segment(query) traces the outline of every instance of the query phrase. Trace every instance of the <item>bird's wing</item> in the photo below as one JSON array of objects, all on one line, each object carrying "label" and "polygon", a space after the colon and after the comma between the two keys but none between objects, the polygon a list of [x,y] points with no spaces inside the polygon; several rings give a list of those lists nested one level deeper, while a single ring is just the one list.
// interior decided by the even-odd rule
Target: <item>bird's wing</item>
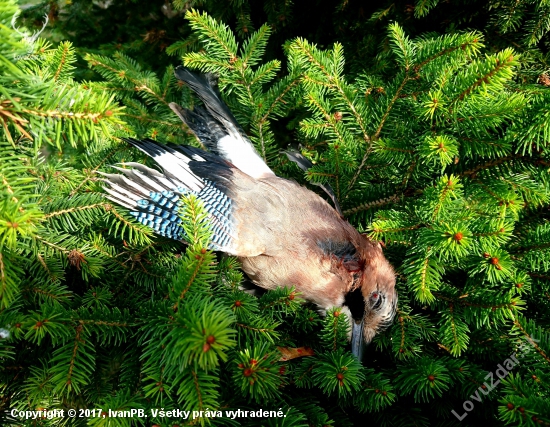
[{"label": "bird's wing", "polygon": [[[109,199],[129,209],[131,214],[140,222],[152,228],[158,234],[178,240],[182,238],[183,230],[178,212],[182,195],[192,193],[202,200],[208,213],[213,233],[211,248],[235,255],[240,255],[238,247],[238,235],[239,221],[234,214],[238,207],[235,186],[246,192],[247,188],[255,185],[254,180],[236,170],[233,166],[217,156],[192,147],[184,146],[163,146],[151,140],[124,139],[153,158],[163,168],[163,173],[137,163],[125,163],[133,169],[117,168],[123,174],[104,174],[107,185],[105,190]],[[256,246],[252,250],[259,251]]]},{"label": "bird's wing", "polygon": [[181,107],[174,103],[169,103],[170,107],[189,127],[206,147],[234,165],[241,171],[254,178],[259,179],[275,175],[259,155],[227,106],[221,98],[215,77],[211,74],[201,75],[196,74],[184,67],[179,66],[175,71],[176,77],[188,85],[204,104],[205,108],[197,107],[192,111]]}]

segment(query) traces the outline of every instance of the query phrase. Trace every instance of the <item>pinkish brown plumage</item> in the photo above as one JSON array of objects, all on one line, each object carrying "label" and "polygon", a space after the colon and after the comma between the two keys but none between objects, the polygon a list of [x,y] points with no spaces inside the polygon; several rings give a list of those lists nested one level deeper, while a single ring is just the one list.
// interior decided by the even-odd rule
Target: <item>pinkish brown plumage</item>
[{"label": "pinkish brown plumage", "polygon": [[276,176],[262,160],[221,99],[212,76],[198,76],[181,67],[176,70],[176,76],[188,84],[204,103],[205,108],[196,107],[192,112],[173,104],[172,108],[213,153],[209,153],[187,146],[162,146],[153,141],[127,140],[154,158],[163,169],[164,174],[136,163],[133,170],[121,170],[125,175],[107,175],[109,199],[129,208],[139,221],[152,227],[157,233],[174,238],[180,238],[179,218],[174,214],[182,194],[193,192],[203,201],[209,214],[214,233],[212,248],[238,257],[243,269],[253,282],[265,289],[294,286],[304,298],[316,304],[323,311],[339,306],[350,320],[353,347],[356,355],[358,342],[370,342],[376,333],[382,330],[392,322],[396,308],[395,273],[383,254],[381,246],[362,235],[329,204],[315,193],[295,182]]}]

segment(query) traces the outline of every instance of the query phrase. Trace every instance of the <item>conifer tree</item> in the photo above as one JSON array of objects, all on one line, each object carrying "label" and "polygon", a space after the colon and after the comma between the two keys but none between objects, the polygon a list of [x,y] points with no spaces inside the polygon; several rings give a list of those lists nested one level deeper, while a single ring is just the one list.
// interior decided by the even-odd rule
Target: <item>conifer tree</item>
[{"label": "conifer tree", "polygon": [[[550,94],[543,84],[522,78],[523,56],[509,47],[495,52],[485,48],[485,35],[477,30],[411,38],[394,22],[386,30],[387,46],[376,57],[378,66],[348,74],[345,49],[339,42],[324,50],[302,38],[290,39],[284,50],[286,70],[279,60],[264,58],[272,28],[263,25],[242,35],[209,15],[192,9],[185,12],[197,50],[180,50],[185,40],[173,47],[187,67],[219,74],[221,93],[263,158],[279,173],[308,184],[330,182],[348,220],[373,239],[385,242],[385,250],[398,275],[399,306],[394,326],[374,339],[362,365],[348,352],[346,318],[334,309],[324,319],[290,287],[255,296],[240,289],[244,279],[236,260],[208,251],[210,230],[198,199],[187,196],[180,203],[186,245],[156,236],[104,197],[98,171],[111,172],[110,165],[152,161],[117,138],[121,136],[149,137],[167,143],[199,144],[168,108],[169,101],[191,106],[196,100],[174,79],[172,66],[157,74],[125,53],[107,55],[90,52],[83,57],[97,76],[93,81],[77,81],[74,47],[67,41],[54,48],[42,40],[30,47],[9,27],[17,8],[11,0],[0,0],[0,91],[2,206],[0,210],[0,325],[4,338],[0,340],[1,424],[58,426],[201,425],[299,426],[396,425],[550,425],[550,292],[549,159],[548,155]],[[295,139],[315,166],[304,174],[281,154],[275,129],[282,117],[288,125],[287,139]],[[10,411],[42,409],[102,410],[84,418],[23,420]],[[261,408],[286,415],[273,417],[233,416],[236,410],[257,412]],[[499,364],[508,367],[509,374],[493,388],[487,374],[496,372]],[[149,417],[117,418],[107,412],[142,409]],[[192,411],[187,418],[170,411]]]}]

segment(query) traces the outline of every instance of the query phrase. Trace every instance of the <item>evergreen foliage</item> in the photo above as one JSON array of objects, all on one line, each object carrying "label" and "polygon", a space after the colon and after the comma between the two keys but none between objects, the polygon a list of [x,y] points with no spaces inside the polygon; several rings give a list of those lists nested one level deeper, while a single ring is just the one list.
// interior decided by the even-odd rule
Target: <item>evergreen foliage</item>
[{"label": "evergreen foliage", "polygon": [[[366,58],[355,58],[348,39],[324,49],[302,37],[290,37],[278,57],[269,54],[271,33],[287,34],[271,22],[285,12],[291,28],[292,2],[265,2],[268,25],[254,26],[249,2],[232,2],[213,15],[190,8],[191,3],[174,1],[164,16],[175,20],[186,11],[185,39],[167,48],[189,67],[219,74],[221,93],[260,153],[278,173],[306,183],[331,183],[347,218],[373,239],[385,242],[385,251],[398,274],[399,305],[394,326],[374,339],[361,365],[348,351],[346,318],[335,308],[322,317],[291,288],[282,288],[257,296],[240,289],[244,279],[236,260],[206,250],[211,232],[199,200],[187,196],[181,212],[187,245],[156,236],[121,208],[105,201],[98,171],[111,172],[110,165],[152,161],[117,138],[121,136],[150,137],[164,142],[200,145],[167,106],[171,101],[190,107],[195,101],[173,76],[173,65],[149,67],[131,40],[117,52],[90,50],[92,38],[83,57],[96,75],[89,81],[71,43],[27,42],[9,26],[18,9],[12,0],[0,0],[0,195],[0,333],[0,422],[4,425],[81,426],[179,425],[322,426],[374,425],[425,426],[462,425],[550,425],[550,230],[548,208],[550,201],[550,93],[544,80],[547,3],[519,0],[517,11],[505,2],[489,2],[490,24],[520,42],[502,47],[485,28],[421,34],[385,19],[400,18],[396,6],[378,11],[366,25],[385,25],[383,47]],[[11,411],[40,409],[102,409],[97,417],[25,420],[11,416]],[[299,140],[302,152],[315,166],[304,174],[279,153],[282,124],[287,126],[284,142]],[[280,410],[286,418],[231,417],[227,411]],[[440,1],[417,1],[412,14],[419,18],[439,13]],[[149,418],[102,417],[112,411],[143,409]],[[99,6],[78,1],[62,9],[78,16]],[[195,419],[153,412],[157,409],[204,412]],[[59,19],[50,34],[68,34],[75,22]],[[499,363],[510,372],[493,388],[496,382]],[[239,17],[234,31],[224,23]],[[354,48],[368,50],[362,38]],[[195,2],[209,9],[217,2]]]}]

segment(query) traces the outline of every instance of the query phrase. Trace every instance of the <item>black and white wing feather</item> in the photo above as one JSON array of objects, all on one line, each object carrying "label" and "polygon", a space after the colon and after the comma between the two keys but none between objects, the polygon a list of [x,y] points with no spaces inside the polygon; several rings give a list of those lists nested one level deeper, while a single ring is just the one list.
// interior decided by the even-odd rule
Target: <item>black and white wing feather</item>
[{"label": "black and white wing feather", "polygon": [[[163,236],[178,240],[183,239],[183,230],[178,212],[180,207],[182,195],[193,193],[203,202],[208,213],[213,233],[211,248],[229,253],[234,253],[236,221],[232,214],[235,204],[229,195],[230,189],[231,166],[216,156],[190,146],[177,146],[176,149],[158,144],[151,140],[138,140],[129,138],[125,140],[153,158],[163,168],[163,173],[138,163],[124,163],[133,169],[114,167],[123,174],[101,174],[105,177],[107,198],[129,209],[131,214],[141,223],[150,227],[157,233]],[[204,164],[214,171],[209,176],[216,177],[217,183],[195,173],[194,169],[204,169]]]}]

